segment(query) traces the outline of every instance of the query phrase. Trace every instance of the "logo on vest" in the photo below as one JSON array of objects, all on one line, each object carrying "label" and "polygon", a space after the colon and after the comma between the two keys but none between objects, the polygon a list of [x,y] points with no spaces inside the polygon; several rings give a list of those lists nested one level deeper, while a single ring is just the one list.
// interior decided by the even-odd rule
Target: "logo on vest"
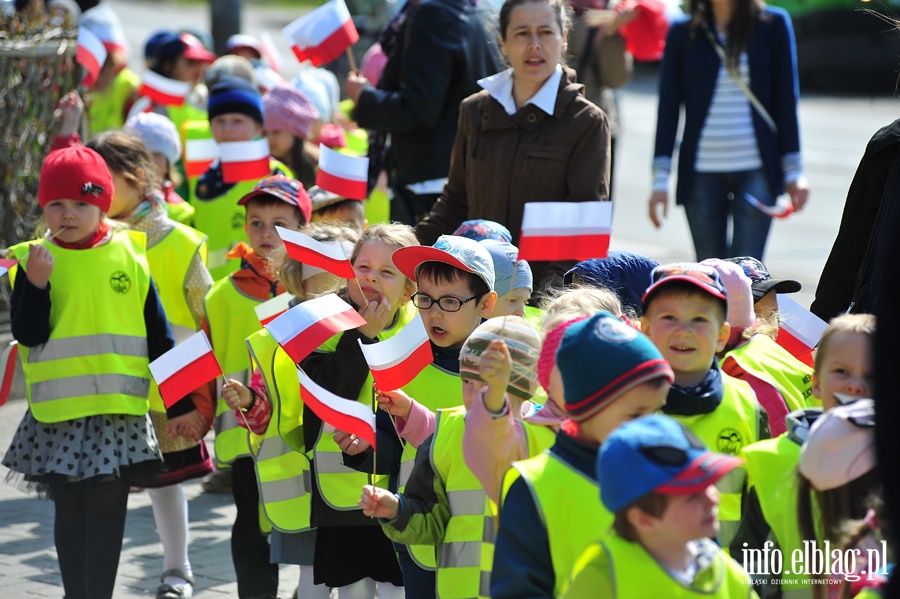
[{"label": "logo on vest", "polygon": [[232,217],[231,222],[231,229],[239,229],[243,228],[245,219],[243,212],[235,212]]},{"label": "logo on vest", "polygon": [[121,294],[124,294],[128,292],[131,286],[131,281],[129,277],[126,273],[119,271],[115,271],[110,278],[110,284],[114,292]]},{"label": "logo on vest", "polygon": [[733,455],[737,455],[741,450],[744,445],[744,443],[740,435],[735,429],[729,428],[725,428],[717,435],[717,452]]}]

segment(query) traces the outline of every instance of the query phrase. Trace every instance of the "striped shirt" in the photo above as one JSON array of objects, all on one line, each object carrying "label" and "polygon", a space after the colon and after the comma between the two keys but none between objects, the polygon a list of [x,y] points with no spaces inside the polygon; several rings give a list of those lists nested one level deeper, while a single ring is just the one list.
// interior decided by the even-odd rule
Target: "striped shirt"
[{"label": "striped shirt", "polygon": [[[696,172],[735,172],[755,170],[762,167],[762,162],[759,152],[752,121],[752,107],[745,94],[732,78],[724,62],[720,67],[715,90],[700,137],[695,166]],[[739,59],[738,72],[743,82],[749,87],[749,69],[746,51],[742,52]]]}]

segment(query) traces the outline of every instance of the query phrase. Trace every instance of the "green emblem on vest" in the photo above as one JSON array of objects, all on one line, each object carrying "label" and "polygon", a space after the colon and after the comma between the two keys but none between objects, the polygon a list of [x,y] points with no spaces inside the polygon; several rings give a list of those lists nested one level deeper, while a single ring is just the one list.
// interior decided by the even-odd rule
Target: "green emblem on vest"
[{"label": "green emblem on vest", "polygon": [[717,441],[717,452],[724,453],[731,455],[737,455],[745,445],[739,433],[735,429],[729,428],[725,428],[718,434]]},{"label": "green emblem on vest", "polygon": [[243,212],[235,212],[232,217],[231,227],[234,229],[239,229],[243,228],[245,219]]},{"label": "green emblem on vest", "polygon": [[112,272],[110,279],[110,284],[112,288],[116,293],[123,294],[127,293],[131,286],[131,281],[129,277],[126,273],[119,271]]}]

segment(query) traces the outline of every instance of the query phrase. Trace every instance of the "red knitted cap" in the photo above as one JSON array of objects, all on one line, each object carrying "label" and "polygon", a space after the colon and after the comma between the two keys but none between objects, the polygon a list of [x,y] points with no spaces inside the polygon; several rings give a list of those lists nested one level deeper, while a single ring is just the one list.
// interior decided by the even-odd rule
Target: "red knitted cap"
[{"label": "red knitted cap", "polygon": [[80,145],[52,151],[46,158],[40,173],[38,192],[39,205],[43,208],[50,202],[57,200],[67,200],[82,201],[96,206],[107,213],[111,206],[114,190],[111,174],[103,158],[95,151]]}]

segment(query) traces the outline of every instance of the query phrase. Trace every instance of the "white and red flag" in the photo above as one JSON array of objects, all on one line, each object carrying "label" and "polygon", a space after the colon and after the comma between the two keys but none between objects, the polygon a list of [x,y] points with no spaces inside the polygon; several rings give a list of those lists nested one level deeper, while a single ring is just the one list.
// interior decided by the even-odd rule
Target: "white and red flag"
[{"label": "white and red flag", "polygon": [[355,435],[369,443],[372,448],[376,448],[376,417],[371,408],[353,399],[346,399],[331,393],[314,382],[302,369],[298,368],[298,376],[302,401],[323,421],[338,430]]},{"label": "white and red flag", "polygon": [[780,327],[776,338],[776,342],[797,358],[811,366],[813,365],[812,352],[818,344],[827,323],[792,299],[784,294],[777,294],[777,298],[779,314]]},{"label": "white and red flag", "polygon": [[284,243],[287,252],[290,257],[300,262],[305,266],[309,265],[323,269],[339,277],[352,280],[356,275],[349,260],[346,247],[339,243],[318,241],[303,233],[276,226],[276,230]]},{"label": "white and red flag", "polygon": [[434,360],[428,336],[421,318],[418,314],[399,333],[381,342],[367,345],[359,342],[364,356],[368,364],[377,389],[388,391],[398,389],[409,383],[429,364]]},{"label": "white and red flag", "polygon": [[184,104],[185,100],[192,88],[192,83],[170,79],[150,70],[145,70],[142,76],[141,86],[139,90],[139,95],[147,97],[157,104],[168,106],[180,106]]},{"label": "white and red flag", "polygon": [[259,180],[269,175],[271,171],[270,162],[270,151],[267,138],[242,142],[228,142],[219,144],[219,156],[222,168],[222,175],[225,183],[235,183],[243,181]]},{"label": "white and red flag", "polygon": [[297,365],[307,356],[334,335],[366,324],[366,320],[356,312],[351,305],[332,293],[315,299],[303,302],[285,312],[267,324],[265,328],[294,361]]},{"label": "white and red flag", "polygon": [[285,312],[290,308],[290,302],[293,298],[292,294],[285,292],[258,305],[254,308],[260,323],[263,327],[276,318]]},{"label": "white and red flag", "polygon": [[525,204],[519,247],[518,259],[534,261],[581,260],[592,258],[602,258],[607,256],[612,226],[612,202],[604,201],[589,201],[587,202],[529,202]]},{"label": "white and red flag", "polygon": [[320,144],[319,168],[316,179],[316,184],[321,188],[345,198],[363,200],[367,199],[367,187],[369,158],[363,157],[355,157],[346,155]]},{"label": "white and red flag", "polygon": [[8,273],[9,270],[20,261],[13,259],[0,259],[0,277]]},{"label": "white and red flag", "polygon": [[315,66],[330,62],[335,59],[360,38],[344,0],[332,0],[283,27],[282,33],[300,62],[308,60]]},{"label": "white and red flag", "polygon": [[208,170],[210,166],[219,156],[219,147],[214,138],[204,138],[202,139],[187,139],[185,145],[185,168],[187,177],[199,177]]},{"label": "white and red flag", "polygon": [[8,399],[15,379],[18,350],[18,345],[17,341],[12,341],[4,350],[0,356],[0,406],[4,405]]},{"label": "white and red flag", "polygon": [[170,407],[192,391],[223,374],[222,370],[215,356],[205,333],[200,331],[185,340],[149,364],[151,373],[159,388],[160,394],[166,407]]},{"label": "white and red flag", "polygon": [[750,194],[745,193],[745,198],[751,205],[772,218],[786,218],[794,212],[794,207],[791,198],[786,194],[779,196],[776,200],[776,204],[772,206],[766,205]]},{"label": "white and red flag", "polygon": [[84,26],[78,28],[76,62],[84,67],[88,71],[81,83],[86,86],[91,86],[97,79],[107,56],[107,51],[101,39],[95,34]]}]

